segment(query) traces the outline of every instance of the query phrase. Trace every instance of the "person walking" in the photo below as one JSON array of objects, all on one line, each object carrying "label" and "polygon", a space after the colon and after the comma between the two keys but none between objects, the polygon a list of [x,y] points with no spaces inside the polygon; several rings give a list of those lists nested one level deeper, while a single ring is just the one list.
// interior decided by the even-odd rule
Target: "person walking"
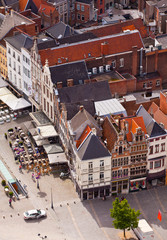
[{"label": "person walking", "polygon": [[22,172],[22,166],[20,164],[19,169],[19,171]]},{"label": "person walking", "polygon": [[11,208],[12,201],[11,197],[9,200],[9,205]]}]

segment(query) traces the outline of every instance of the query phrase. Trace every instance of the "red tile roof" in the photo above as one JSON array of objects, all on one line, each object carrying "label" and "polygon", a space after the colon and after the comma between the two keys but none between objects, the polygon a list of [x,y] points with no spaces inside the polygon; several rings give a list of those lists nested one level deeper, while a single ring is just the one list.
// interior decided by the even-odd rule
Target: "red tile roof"
[{"label": "red tile roof", "polygon": [[116,35],[108,36],[101,38],[94,39],[87,41],[80,42],[74,43],[70,45],[60,45],[60,46],[53,49],[49,49],[41,50],[39,52],[41,59],[42,65],[46,64],[44,63],[47,58],[49,62],[49,66],[52,66],[58,64],[58,59],[61,59],[61,63],[71,62],[81,60],[92,59],[103,56],[102,55],[101,46],[102,43],[108,43],[108,55],[125,52],[127,51],[131,51],[133,46],[137,46],[139,50],[142,46],[143,48],[143,43],[139,33],[138,31],[134,31],[129,33]]},{"label": "red tile roof", "polygon": [[128,133],[126,134],[127,138],[127,139],[130,143],[132,140],[132,133],[134,134],[136,133],[136,129],[140,127],[141,127],[142,131],[144,131],[145,135],[147,133],[146,130],[143,118],[142,116],[138,117],[126,118],[120,121],[128,122]]},{"label": "red tile roof", "polygon": [[148,113],[153,115],[153,117],[157,123],[163,123],[166,130],[167,128],[167,116],[162,112],[158,106],[159,105],[157,105],[153,102],[148,110]]},{"label": "red tile roof", "polygon": [[93,33],[97,36],[100,37],[118,33],[122,32],[127,29],[132,30],[136,29],[139,30],[140,34],[141,34],[142,38],[145,38],[149,36],[149,35],[145,26],[144,26],[141,18],[136,18],[138,19],[134,19],[119,23],[109,25],[100,27],[100,28],[95,29],[87,31]]},{"label": "red tile roof", "polygon": [[19,9],[20,11],[24,11],[28,1],[30,0],[19,0]]},{"label": "red tile roof", "polygon": [[51,6],[47,4],[41,4],[39,10],[38,9],[39,13],[42,13],[42,11],[45,15],[50,16],[50,12],[52,12],[52,13],[56,10],[55,7]]},{"label": "red tile roof", "polygon": [[76,142],[76,147],[78,148],[81,144],[86,138],[92,130],[89,126],[90,125],[87,125],[84,130],[80,137]]}]

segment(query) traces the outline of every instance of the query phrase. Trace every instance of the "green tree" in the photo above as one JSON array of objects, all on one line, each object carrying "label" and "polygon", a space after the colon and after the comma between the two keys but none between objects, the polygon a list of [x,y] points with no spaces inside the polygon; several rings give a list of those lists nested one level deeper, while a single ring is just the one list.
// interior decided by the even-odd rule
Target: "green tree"
[{"label": "green tree", "polygon": [[117,197],[113,203],[112,202],[113,207],[114,208],[110,209],[110,215],[113,219],[114,217],[113,224],[116,229],[120,229],[124,231],[124,238],[126,238],[125,233],[126,228],[128,230],[130,230],[131,228],[135,228],[138,227],[138,216],[140,215],[140,211],[139,210],[135,211],[135,209],[131,209],[129,203],[128,205],[128,201],[125,199],[121,201],[120,202],[118,198]]}]

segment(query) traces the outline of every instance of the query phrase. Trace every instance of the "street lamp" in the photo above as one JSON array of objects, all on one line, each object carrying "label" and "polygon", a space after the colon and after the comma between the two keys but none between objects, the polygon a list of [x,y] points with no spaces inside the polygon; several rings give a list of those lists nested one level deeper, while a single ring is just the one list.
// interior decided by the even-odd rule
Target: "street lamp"
[{"label": "street lamp", "polygon": [[51,208],[54,209],[53,202],[52,189],[51,187]]},{"label": "street lamp", "polygon": [[46,236],[41,236],[40,232],[38,235],[41,239],[46,239],[48,237]]}]

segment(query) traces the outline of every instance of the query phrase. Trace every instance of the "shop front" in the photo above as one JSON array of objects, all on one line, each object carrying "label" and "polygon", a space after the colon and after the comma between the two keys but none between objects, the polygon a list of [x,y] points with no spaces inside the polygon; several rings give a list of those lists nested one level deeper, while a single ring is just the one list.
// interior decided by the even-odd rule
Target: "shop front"
[{"label": "shop front", "polygon": [[122,180],[114,181],[116,180],[112,181],[111,186],[111,191],[112,195],[119,194],[127,194],[129,191],[129,179],[120,179]]},{"label": "shop front", "polygon": [[130,181],[129,186],[129,190],[130,192],[134,191],[138,191],[140,189],[146,189],[146,177],[142,177],[144,178],[132,179]]},{"label": "shop front", "polygon": [[166,175],[165,168],[164,170],[158,172],[150,173],[149,171],[148,175],[147,180],[152,186],[160,185],[158,184],[163,185],[165,184],[165,179]]},{"label": "shop front", "polygon": [[102,198],[104,196],[110,196],[110,185],[106,185],[108,186],[97,187],[88,189],[82,189],[80,192],[81,201],[82,200],[86,200],[98,198]]}]

